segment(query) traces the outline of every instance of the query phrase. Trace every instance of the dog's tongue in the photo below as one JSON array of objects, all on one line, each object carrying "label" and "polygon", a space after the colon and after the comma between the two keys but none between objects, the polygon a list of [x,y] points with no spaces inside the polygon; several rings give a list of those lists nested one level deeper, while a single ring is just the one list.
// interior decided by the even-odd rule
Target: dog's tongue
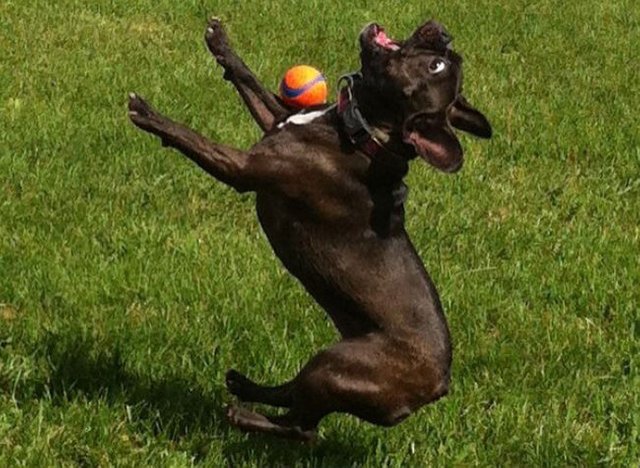
[{"label": "dog's tongue", "polygon": [[400,47],[390,38],[389,38],[384,30],[379,30],[375,38],[376,43],[381,46],[392,50],[396,50]]}]

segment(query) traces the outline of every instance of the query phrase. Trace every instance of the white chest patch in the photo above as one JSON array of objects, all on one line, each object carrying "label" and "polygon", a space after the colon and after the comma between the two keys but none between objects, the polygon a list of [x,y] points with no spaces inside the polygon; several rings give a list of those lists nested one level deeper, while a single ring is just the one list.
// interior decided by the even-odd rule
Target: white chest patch
[{"label": "white chest patch", "polygon": [[292,115],[282,122],[277,125],[277,128],[281,129],[288,124],[299,125],[305,125],[320,117],[325,114],[334,107],[332,106],[326,109],[303,113],[299,113]]}]

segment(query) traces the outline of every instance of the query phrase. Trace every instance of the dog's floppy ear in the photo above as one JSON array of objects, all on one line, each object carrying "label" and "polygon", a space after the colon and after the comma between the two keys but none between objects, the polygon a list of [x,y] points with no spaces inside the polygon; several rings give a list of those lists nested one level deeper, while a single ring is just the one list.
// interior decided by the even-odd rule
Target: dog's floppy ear
[{"label": "dog's floppy ear", "polygon": [[463,150],[457,138],[446,121],[444,115],[437,116],[421,114],[410,118],[405,124],[404,131],[404,139],[405,143],[413,145],[416,153],[436,168],[446,172],[455,172],[461,168],[463,161]]},{"label": "dog's floppy ear", "polygon": [[484,115],[476,109],[460,94],[456,100],[449,109],[448,114],[449,121],[453,127],[467,132],[482,138],[490,138],[492,135],[492,129],[490,124]]}]

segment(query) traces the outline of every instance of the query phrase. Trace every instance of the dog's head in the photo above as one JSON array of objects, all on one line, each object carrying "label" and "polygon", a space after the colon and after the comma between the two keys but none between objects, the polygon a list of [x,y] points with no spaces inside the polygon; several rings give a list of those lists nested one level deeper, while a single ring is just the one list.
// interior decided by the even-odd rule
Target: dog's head
[{"label": "dog's head", "polygon": [[463,152],[460,144],[451,127],[453,127],[483,138],[489,138],[492,132],[490,124],[482,114],[470,105],[462,95],[462,58],[451,47],[451,38],[442,26],[433,20],[419,27],[406,41],[396,41],[388,37],[384,29],[379,24],[369,24],[360,35],[362,73],[364,84],[379,95],[388,97],[392,101],[401,122],[404,142],[414,147],[416,153],[437,168],[447,172],[455,172],[462,166]]}]

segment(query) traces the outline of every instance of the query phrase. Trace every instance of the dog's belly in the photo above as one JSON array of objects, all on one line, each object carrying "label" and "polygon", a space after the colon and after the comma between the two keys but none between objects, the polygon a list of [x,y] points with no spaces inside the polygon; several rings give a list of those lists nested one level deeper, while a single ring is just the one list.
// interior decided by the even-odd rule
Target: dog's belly
[{"label": "dog's belly", "polygon": [[321,226],[307,214],[303,213],[305,208],[286,198],[274,194],[258,193],[256,202],[259,221],[275,253],[290,273],[300,280],[303,284],[324,307],[325,297],[319,297],[327,294],[324,285],[328,285],[331,281],[331,271],[339,253],[337,246],[337,237],[342,236],[341,227]]},{"label": "dog's belly", "polygon": [[394,236],[381,238],[365,224],[359,230],[357,225],[346,226],[338,222],[327,224],[316,220],[293,202],[277,195],[260,192],[257,197],[258,217],[266,235],[276,254],[290,273],[300,280],[307,290],[328,313],[344,336],[355,336],[374,330],[385,329],[395,334],[404,333],[422,336],[430,341],[443,342],[440,338],[449,332],[441,320],[434,320],[435,316],[442,317],[437,293],[403,228]]}]

